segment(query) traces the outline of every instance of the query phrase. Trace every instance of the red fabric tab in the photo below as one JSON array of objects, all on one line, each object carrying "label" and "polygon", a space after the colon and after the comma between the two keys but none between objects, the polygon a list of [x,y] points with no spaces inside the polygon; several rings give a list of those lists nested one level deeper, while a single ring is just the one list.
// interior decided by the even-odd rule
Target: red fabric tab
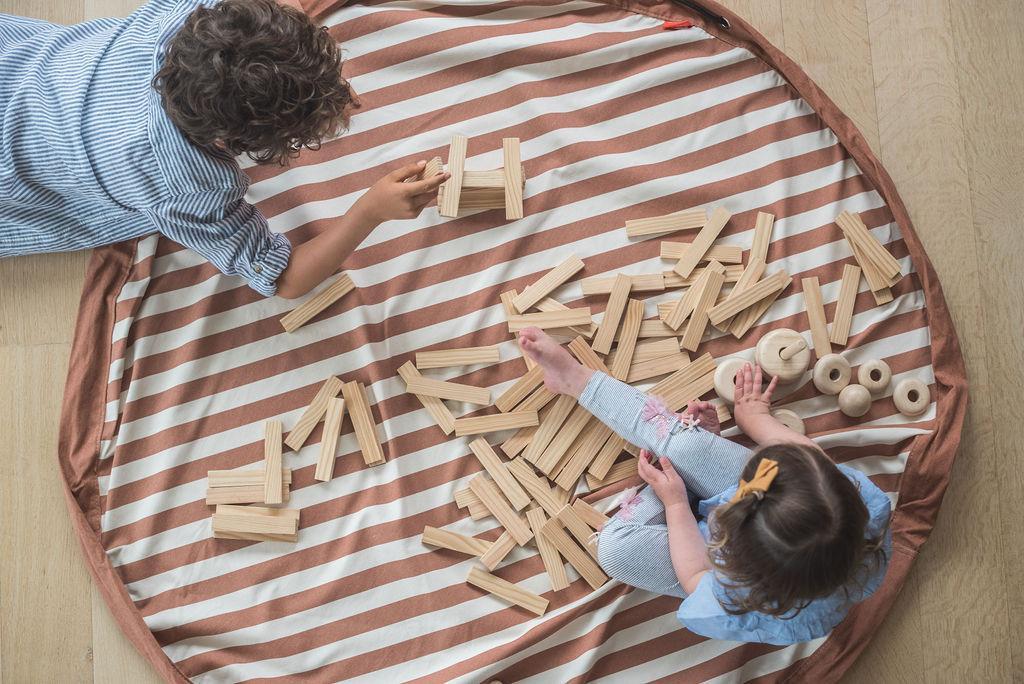
[{"label": "red fabric tab", "polygon": [[674,30],[690,28],[694,27],[692,21],[688,20],[682,20],[678,21],[665,21],[663,24],[663,30]]}]

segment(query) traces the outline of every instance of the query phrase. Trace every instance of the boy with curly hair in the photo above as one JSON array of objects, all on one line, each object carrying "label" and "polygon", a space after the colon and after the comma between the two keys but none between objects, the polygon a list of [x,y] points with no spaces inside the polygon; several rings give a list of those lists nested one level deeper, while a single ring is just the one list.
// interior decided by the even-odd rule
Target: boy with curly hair
[{"label": "boy with curly hair", "polygon": [[258,293],[293,298],[303,295],[333,273],[375,227],[386,220],[417,217],[447,176],[418,179],[425,163],[406,166],[382,178],[342,217],[322,220],[314,238],[293,247],[284,235],[272,233],[260,211],[243,199],[250,181],[233,158],[243,154],[260,164],[282,164],[345,129],[358,100],[341,73],[341,55],[335,42],[290,0],[152,0],[127,18],[98,20],[67,26],[0,14],[0,257],[90,248],[158,232],[202,255],[224,273],[242,276]]}]

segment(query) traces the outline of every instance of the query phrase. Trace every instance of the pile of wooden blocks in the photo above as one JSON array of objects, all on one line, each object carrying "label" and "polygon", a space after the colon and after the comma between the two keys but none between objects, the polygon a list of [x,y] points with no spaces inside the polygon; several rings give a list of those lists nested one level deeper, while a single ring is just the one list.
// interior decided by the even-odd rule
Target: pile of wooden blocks
[{"label": "pile of wooden blocks", "polygon": [[[473,171],[465,169],[465,160],[469,141],[464,135],[454,135],[450,145],[448,156],[448,170],[451,176],[439,187],[437,200],[440,216],[456,217],[462,212],[477,210],[504,209],[506,220],[523,219],[523,192],[525,184],[525,173],[522,165],[519,138],[503,138],[503,167],[497,170]],[[422,175],[426,178],[432,177],[442,170],[442,162],[439,156],[429,161]]]}]

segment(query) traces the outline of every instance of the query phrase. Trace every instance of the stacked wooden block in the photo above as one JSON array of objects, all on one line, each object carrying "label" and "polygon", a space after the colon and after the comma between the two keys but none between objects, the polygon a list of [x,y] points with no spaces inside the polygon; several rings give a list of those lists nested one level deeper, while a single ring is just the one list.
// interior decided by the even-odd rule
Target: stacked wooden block
[{"label": "stacked wooden block", "polygon": [[[506,220],[523,219],[523,191],[525,184],[525,173],[522,165],[519,138],[506,138],[502,141],[503,167],[497,170],[473,171],[464,169],[469,140],[464,136],[455,134],[449,147],[448,160],[449,179],[439,187],[437,200],[440,216],[456,217],[462,212],[492,209],[504,209]],[[442,161],[438,156],[429,161],[423,177],[431,177],[442,169]]]}]

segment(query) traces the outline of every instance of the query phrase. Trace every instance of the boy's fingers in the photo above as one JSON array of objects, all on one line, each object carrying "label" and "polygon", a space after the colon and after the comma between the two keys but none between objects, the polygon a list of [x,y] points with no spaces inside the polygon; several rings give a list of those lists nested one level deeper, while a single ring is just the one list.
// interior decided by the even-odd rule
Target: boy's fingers
[{"label": "boy's fingers", "polygon": [[415,181],[408,183],[407,192],[412,195],[418,195],[435,192],[439,186],[449,178],[451,175],[446,172],[426,179]]}]

